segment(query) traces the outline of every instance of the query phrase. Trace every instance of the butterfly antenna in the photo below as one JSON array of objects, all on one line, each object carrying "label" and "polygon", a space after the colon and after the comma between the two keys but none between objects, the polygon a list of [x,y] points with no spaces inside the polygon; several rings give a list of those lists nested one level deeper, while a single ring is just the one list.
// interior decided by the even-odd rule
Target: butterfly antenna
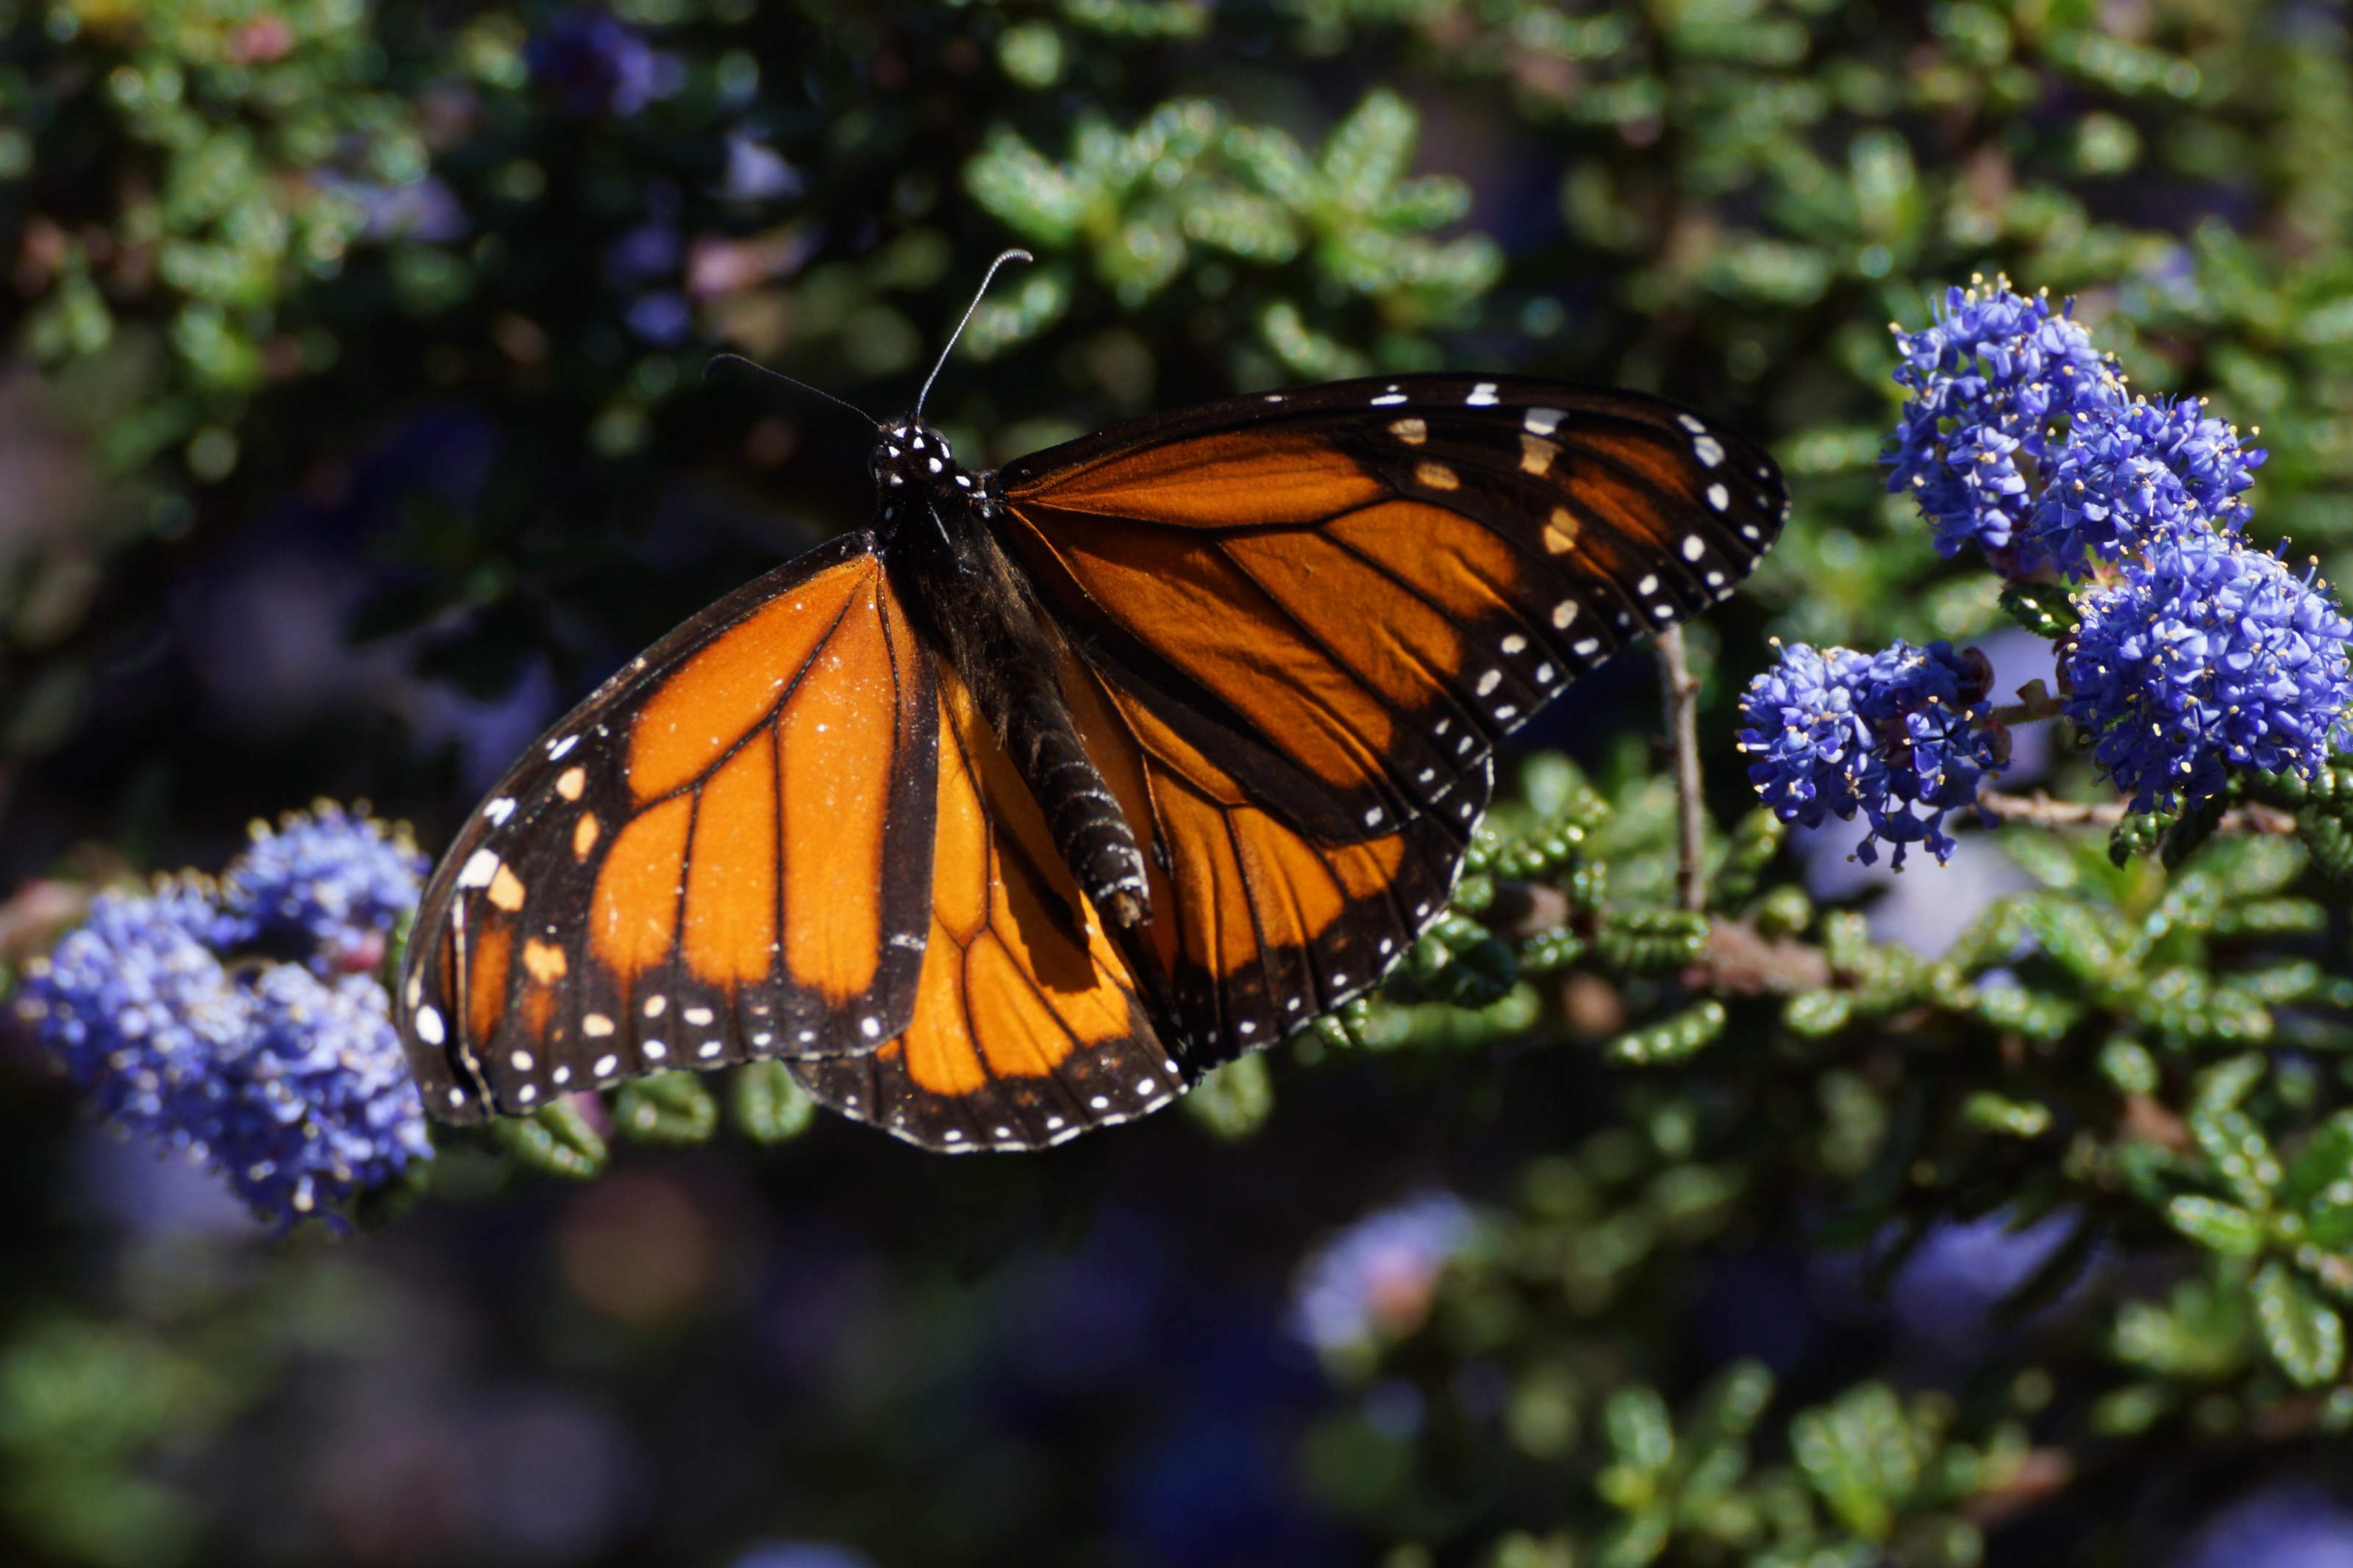
[{"label": "butterfly antenna", "polygon": [[853,404],[815,386],[771,369],[740,354],[724,353],[714,355],[706,364],[703,374],[707,380],[712,370],[723,363],[733,363],[839,405],[878,426],[881,423]]},{"label": "butterfly antenna", "polygon": [[942,352],[916,400],[913,419],[920,421],[924,401],[954,347],[978,308],[997,271],[1009,261],[1032,262],[1035,258],[1024,249],[1010,248],[998,255],[991,263],[969,306]]}]

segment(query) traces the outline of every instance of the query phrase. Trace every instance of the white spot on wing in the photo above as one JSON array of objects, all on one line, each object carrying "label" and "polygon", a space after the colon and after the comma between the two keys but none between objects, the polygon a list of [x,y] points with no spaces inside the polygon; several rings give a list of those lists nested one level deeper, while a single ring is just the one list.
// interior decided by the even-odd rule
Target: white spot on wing
[{"label": "white spot on wing", "polygon": [[1492,694],[1500,684],[1503,678],[1501,671],[1490,668],[1480,677],[1475,689],[1478,695],[1483,697]]},{"label": "white spot on wing", "polygon": [[489,802],[483,809],[483,815],[495,826],[502,826],[512,814],[516,807],[516,803],[512,797],[499,797]]},{"label": "white spot on wing", "polygon": [[1704,423],[1688,413],[1682,413],[1677,416],[1678,422],[1688,431],[1694,435],[1702,435],[1706,433],[1707,427]]},{"label": "white spot on wing", "polygon": [[1551,619],[1556,629],[1565,630],[1572,624],[1581,608],[1575,600],[1564,600],[1555,607]]},{"label": "white spot on wing", "polygon": [[1551,436],[1566,417],[1565,412],[1558,409],[1539,407],[1527,409],[1524,420],[1524,429],[1528,433],[1543,437]]},{"label": "white spot on wing", "polygon": [[1681,547],[1681,552],[1686,561],[1696,563],[1704,556],[1704,543],[1695,533],[1685,537]]},{"label": "white spot on wing", "polygon": [[549,742],[547,750],[548,758],[552,761],[560,759],[573,750],[577,743],[579,738],[576,734],[561,738]]},{"label": "white spot on wing", "polygon": [[1493,383],[1477,383],[1465,400],[1467,405],[1475,406],[1494,405],[1497,401],[1497,385]]},{"label": "white spot on wing", "polygon": [[419,1038],[429,1045],[439,1046],[447,1038],[444,1022],[437,1009],[427,1005],[417,1012],[414,1020],[416,1031]]},{"label": "white spot on wing", "polygon": [[1692,444],[1694,452],[1703,465],[1712,468],[1721,464],[1725,456],[1724,448],[1714,437],[1706,435],[1698,435],[1694,437]]},{"label": "white spot on wing", "polygon": [[477,849],[465,863],[455,884],[461,889],[476,889],[487,887],[500,869],[501,861],[496,852],[486,847]]},{"label": "white spot on wing", "polygon": [[1726,488],[1719,482],[1708,485],[1705,494],[1705,499],[1712,509],[1719,512],[1726,510],[1729,501],[1729,493]]},{"label": "white spot on wing", "polygon": [[1507,655],[1516,655],[1524,650],[1527,646],[1526,639],[1519,634],[1514,633],[1505,637],[1501,643],[1502,651]]}]

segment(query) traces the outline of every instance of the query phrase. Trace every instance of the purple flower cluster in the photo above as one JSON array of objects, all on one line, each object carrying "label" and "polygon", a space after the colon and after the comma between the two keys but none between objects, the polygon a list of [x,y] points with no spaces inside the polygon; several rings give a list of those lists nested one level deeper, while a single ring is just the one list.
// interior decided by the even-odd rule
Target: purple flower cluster
[{"label": "purple flower cluster", "polygon": [[1288,1316],[1293,1333],[1319,1351],[1340,1352],[1409,1333],[1424,1321],[1445,1268],[1471,1244],[1476,1226],[1470,1209],[1451,1194],[1433,1192],[1363,1217],[1320,1248],[1301,1266]]},{"label": "purple flower cluster", "polygon": [[628,118],[639,112],[649,102],[677,90],[683,72],[675,60],[656,51],[639,34],[617,19],[599,11],[577,10],[568,12],[530,40],[524,54],[533,84],[551,95],[566,112],[584,119],[608,113]]},{"label": "purple flower cluster", "polygon": [[2011,550],[2033,506],[2026,468],[2049,462],[2055,447],[2054,421],[2123,397],[2114,368],[2092,348],[2088,333],[2063,310],[2054,313],[2047,298],[2017,296],[2005,283],[1951,289],[1929,327],[1895,337],[1902,360],[1894,378],[1912,393],[1902,412],[1887,482],[1890,491],[1913,493],[1934,527],[1937,547],[1949,559],[1970,542],[1991,552]]},{"label": "purple flower cluster", "polygon": [[[1915,494],[1947,557],[1973,540],[2013,580],[2053,573],[2075,584],[2076,628],[2059,650],[2065,713],[2091,740],[2095,764],[2144,810],[2206,801],[2227,787],[2232,769],[2314,771],[2353,730],[2348,622],[2320,583],[2242,542],[2251,510],[2242,498],[2265,456],[2197,401],[2137,398],[2066,310],[1984,282],[1950,292],[1928,328],[1897,336],[1902,360],[1894,378],[1910,391],[1890,455],[1889,489]],[[1750,689],[1746,710],[1752,779],[1785,821],[1867,813],[1876,837],[1916,833],[1942,853],[1940,809],[1960,803],[1990,762],[1971,724],[1954,723],[1944,696],[1890,727],[1883,671],[1859,655],[1797,648]],[[1926,809],[1926,826],[1887,812],[1886,801]],[[1909,727],[1951,725],[1923,739]]]},{"label": "purple flower cluster", "polygon": [[2119,584],[2078,595],[2079,628],[2062,649],[2061,668],[2068,716],[2092,734],[2096,764],[2144,810],[2210,799],[2227,784],[2226,767],[2312,773],[2344,737],[2353,689],[2347,652],[2353,627],[2309,574],[2299,579],[2277,558],[2210,529],[2184,529],[2125,566]]},{"label": "purple flower cluster", "polygon": [[2026,527],[2033,555],[2074,579],[2137,552],[2162,549],[2173,534],[2212,528],[2236,533],[2251,513],[2240,499],[2266,454],[2242,447],[2236,428],[2206,415],[2195,401],[2135,399],[2079,413]]},{"label": "purple flower cluster", "polygon": [[1942,831],[1945,815],[1974,804],[1979,781],[2007,762],[2007,739],[1984,700],[1991,674],[1981,655],[1938,641],[1920,649],[1900,642],[1876,654],[1792,645],[1744,693],[1739,746],[1751,759],[1747,773],[1763,800],[1783,822],[1819,827],[1830,816],[1851,821],[1860,811],[1870,826],[1856,853],[1867,864],[1876,860],[1875,839],[1895,845],[1893,865],[1901,869],[1908,845],[1923,842],[1941,863],[1949,858],[1955,842]]},{"label": "purple flower cluster", "polygon": [[[322,805],[312,816],[289,816],[278,829],[257,828],[254,844],[216,887],[190,876],[160,882],[148,896],[102,893],[86,922],[27,968],[16,1011],[52,1058],[111,1123],[217,1170],[258,1216],[285,1227],[394,1179],[431,1152],[417,1092],[406,1070],[384,989],[370,973],[349,972],[353,954],[381,947],[385,931],[415,900],[423,860],[405,839],[371,819]],[[274,963],[251,950],[273,942],[291,949],[298,962]]]},{"label": "purple flower cluster", "polygon": [[304,961],[321,976],[377,968],[387,939],[401,917],[415,907],[429,862],[403,834],[362,813],[348,813],[333,802],[320,801],[310,814],[287,814],[277,827],[257,821],[250,829],[251,844],[221,879],[219,905],[237,923],[230,945],[290,939],[304,948]]}]

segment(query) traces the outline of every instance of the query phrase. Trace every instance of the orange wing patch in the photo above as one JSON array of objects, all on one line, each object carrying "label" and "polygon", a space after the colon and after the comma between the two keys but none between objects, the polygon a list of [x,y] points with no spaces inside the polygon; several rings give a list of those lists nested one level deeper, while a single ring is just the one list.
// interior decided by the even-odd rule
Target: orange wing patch
[{"label": "orange wing patch", "polygon": [[[1304,432],[1240,438],[1230,433],[1138,447],[1052,477],[1050,504],[1060,510],[1196,527],[1225,527],[1309,522],[1380,498],[1385,489],[1330,444]],[[1018,502],[1027,494],[1018,484],[1008,493]]]},{"label": "orange wing patch", "polygon": [[470,823],[427,893],[401,999],[416,1068],[437,1112],[455,1120],[526,1109],[568,1091],[671,1068],[779,1056],[814,1057],[871,1051],[904,1029],[914,1011],[931,919],[929,845],[939,769],[934,673],[867,536],[854,536],[792,563],[675,633],[551,731]]},{"label": "orange wing patch", "polygon": [[871,1056],[793,1065],[797,1078],[820,1100],[926,1147],[945,1150],[1039,1148],[1156,1108],[1183,1089],[1181,1070],[1157,1039],[1137,991],[1135,971],[1059,860],[1041,813],[959,679],[942,671],[938,802],[932,874],[933,920],[913,1022],[902,1036]]},{"label": "orange wing patch", "polygon": [[[1090,751],[1146,847],[1154,913],[1145,938],[1173,1001],[1195,1068],[1272,1044],[1316,1016],[1369,990],[1443,910],[1466,841],[1467,829],[1430,812],[1410,818],[1386,835],[1352,843],[1318,843],[1289,826],[1246,786],[1111,675],[1072,662],[1063,682]],[[1491,787],[1484,764],[1457,792],[1465,817],[1482,810]]]}]

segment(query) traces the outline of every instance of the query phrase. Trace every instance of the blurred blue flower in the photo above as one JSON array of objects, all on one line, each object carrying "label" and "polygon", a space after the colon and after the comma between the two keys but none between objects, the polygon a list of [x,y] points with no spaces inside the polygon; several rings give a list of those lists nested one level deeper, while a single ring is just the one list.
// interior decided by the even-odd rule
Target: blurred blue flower
[{"label": "blurred blue flower", "polygon": [[2170,531],[2210,524],[2236,533],[2251,512],[2237,497],[2250,486],[2265,452],[2242,448],[2236,428],[2206,415],[2198,402],[2137,399],[2128,404],[2101,405],[2078,414],[2026,527],[2034,550],[2073,578],[2083,578],[2090,563],[2109,563],[2145,550]]},{"label": "blurred blue flower", "polygon": [[804,185],[800,174],[779,154],[752,132],[740,131],[730,133],[727,139],[727,167],[721,192],[727,198],[743,201],[757,201],[785,198],[797,195]]},{"label": "blurred blue flower", "polygon": [[1928,328],[1895,336],[1902,361],[1894,378],[1909,390],[1889,461],[1888,490],[1914,494],[1936,531],[1936,548],[1949,559],[1969,542],[2011,558],[2003,563],[2021,574],[2042,563],[2032,542],[2016,537],[2032,504],[2021,459],[2045,465],[2052,457],[2056,420],[2123,399],[2120,380],[2066,311],[2053,312],[2047,297],[2021,298],[2000,279],[1993,285],[1951,289]]},{"label": "blurred blue flower", "polygon": [[2201,527],[2169,534],[2125,567],[2122,584],[2077,595],[2080,626],[2061,655],[2067,716],[2094,738],[2094,760],[2104,773],[2133,795],[2136,810],[2203,801],[2225,787],[2227,766],[2312,773],[2344,734],[2353,686],[2346,647],[2353,628],[2310,572],[2298,578],[2278,559]]},{"label": "blurred blue flower", "polygon": [[1443,1269],[1471,1244],[1475,1227],[1470,1208],[1451,1194],[1431,1193],[1365,1216],[1316,1250],[1301,1265],[1287,1317],[1292,1333],[1320,1351],[1338,1351],[1409,1333],[1426,1316]]},{"label": "blurred blue flower", "polygon": [[684,296],[676,290],[662,290],[639,297],[629,307],[624,318],[631,331],[643,342],[663,346],[673,345],[687,337],[692,329],[692,314]]},{"label": "blurred blue flower", "polygon": [[1871,829],[1855,851],[1865,865],[1876,861],[1875,839],[1894,844],[1894,867],[1902,868],[1908,844],[1922,842],[1943,862],[1955,846],[1942,826],[1946,812],[1972,805],[1981,777],[2004,766],[2007,736],[1990,721],[1989,668],[1973,650],[1957,652],[1942,640],[1919,649],[1900,641],[1874,655],[1792,644],[1744,693],[1739,746],[1751,759],[1748,779],[1780,820],[1814,828],[1832,815],[1845,821],[1862,812]]},{"label": "blurred blue flower", "polygon": [[872,1568],[872,1560],[865,1554],[848,1547],[827,1542],[791,1541],[768,1541],[754,1543],[733,1561],[730,1568]]},{"label": "blurred blue flower", "polygon": [[321,184],[356,204],[364,216],[358,238],[373,241],[402,239],[429,244],[449,243],[465,236],[470,228],[470,220],[455,192],[438,177],[430,175],[408,184],[395,184],[358,180],[329,171],[321,171],[314,176]]},{"label": "blurred blue flower", "polygon": [[2353,1512],[2338,1499],[2311,1482],[2294,1482],[2259,1489],[2217,1511],[2174,1561],[2176,1568],[2353,1568]]},{"label": "blurred blue flower", "polygon": [[276,828],[257,820],[250,828],[251,844],[221,878],[220,904],[240,928],[236,942],[293,936],[309,946],[304,961],[320,975],[375,968],[381,963],[385,941],[403,914],[415,908],[429,862],[402,829],[322,800],[309,814],[288,813]]},{"label": "blurred blue flower", "polygon": [[[221,900],[194,877],[161,881],[148,896],[102,893],[86,922],[26,967],[17,1015],[104,1120],[218,1171],[258,1216],[284,1227],[396,1178],[431,1151],[417,1091],[406,1067],[384,989],[367,973],[332,974],[346,955],[374,942],[416,895],[417,855],[379,824],[322,805],[312,817],[290,817],[281,832],[258,832],[254,847],[231,868]],[[297,936],[307,950],[298,963],[238,955],[238,949],[270,934]]]},{"label": "blurred blue flower", "polygon": [[1926,1340],[1957,1342],[1987,1331],[1993,1310],[2032,1278],[2070,1237],[2078,1222],[2074,1213],[2063,1210],[2018,1228],[2009,1214],[1999,1212],[1966,1221],[1939,1219],[1890,1282],[1887,1300],[1905,1330]]},{"label": "blurred blue flower", "polygon": [[586,118],[608,112],[625,117],[638,114],[649,102],[677,90],[681,72],[676,63],[656,51],[637,32],[611,16],[590,10],[573,10],[529,40],[525,58],[534,84],[554,97],[565,112]]}]

